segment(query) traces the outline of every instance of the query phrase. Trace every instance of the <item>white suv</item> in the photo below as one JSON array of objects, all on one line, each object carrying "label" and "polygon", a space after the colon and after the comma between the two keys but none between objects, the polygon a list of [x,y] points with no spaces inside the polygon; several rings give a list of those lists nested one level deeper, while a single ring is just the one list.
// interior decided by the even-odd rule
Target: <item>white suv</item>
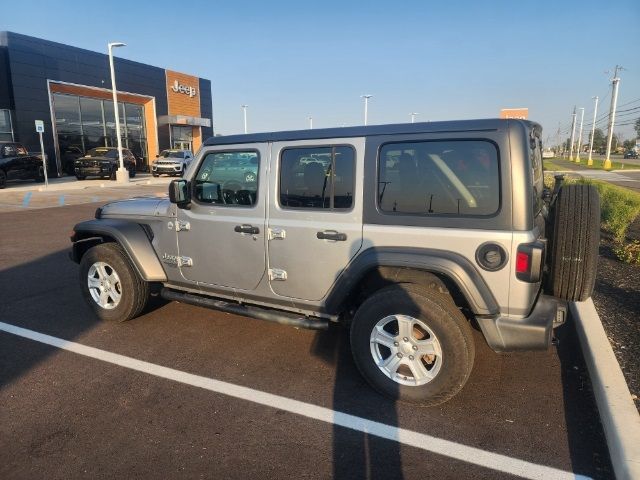
[{"label": "white suv", "polygon": [[167,174],[171,176],[183,176],[189,165],[193,159],[193,155],[191,151],[187,150],[168,149],[162,151],[156,158],[151,167],[152,174],[155,178],[161,174]]}]

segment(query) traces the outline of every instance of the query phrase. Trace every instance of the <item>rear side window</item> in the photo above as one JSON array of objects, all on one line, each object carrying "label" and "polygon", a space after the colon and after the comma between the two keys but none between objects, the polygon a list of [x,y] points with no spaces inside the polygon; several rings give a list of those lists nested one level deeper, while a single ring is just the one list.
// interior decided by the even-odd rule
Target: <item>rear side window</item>
[{"label": "rear side window", "polygon": [[352,147],[346,146],[290,148],[282,150],[280,165],[279,197],[281,206],[285,208],[304,208],[337,210],[350,209],[353,204],[354,178],[354,151]]},{"label": "rear side window", "polygon": [[259,167],[259,156],[257,151],[235,151],[233,152],[217,152],[207,154],[203,160],[196,175],[194,183],[194,197],[197,202],[231,206],[251,206],[255,205],[257,198]]},{"label": "rear side window", "polygon": [[380,150],[378,169],[379,174],[377,196],[379,209],[384,213],[395,214],[445,215],[475,216],[492,215],[498,211],[500,204],[500,190],[498,152],[496,146],[489,141],[467,140],[445,140],[384,144]]}]

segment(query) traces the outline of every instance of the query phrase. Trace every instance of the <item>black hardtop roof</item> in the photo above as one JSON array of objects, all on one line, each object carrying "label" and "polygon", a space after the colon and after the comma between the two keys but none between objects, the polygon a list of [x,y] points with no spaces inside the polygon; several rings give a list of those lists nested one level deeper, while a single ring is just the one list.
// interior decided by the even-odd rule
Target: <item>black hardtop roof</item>
[{"label": "black hardtop roof", "polygon": [[362,137],[368,136],[398,134],[459,132],[480,131],[493,131],[506,127],[509,122],[519,122],[524,124],[530,129],[536,128],[541,129],[540,125],[534,122],[526,120],[504,119],[480,119],[476,120],[466,120],[431,122],[410,123],[345,127],[339,128],[313,129],[243,134],[210,137],[203,144],[208,146],[255,143],[333,138]]}]

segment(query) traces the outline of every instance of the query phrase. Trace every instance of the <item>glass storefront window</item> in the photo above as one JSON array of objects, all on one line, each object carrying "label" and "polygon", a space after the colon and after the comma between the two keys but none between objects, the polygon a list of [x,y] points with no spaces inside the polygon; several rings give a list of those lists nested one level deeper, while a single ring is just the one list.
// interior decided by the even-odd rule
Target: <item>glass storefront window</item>
[{"label": "glass storefront window", "polygon": [[10,110],[0,110],[0,141],[13,141],[12,127],[11,123],[11,119]]},{"label": "glass storefront window", "polygon": [[[115,127],[115,120],[113,112],[113,102],[109,100],[104,100],[67,94],[61,94],[55,93],[53,97],[58,142],[63,163],[67,157],[72,158],[85,153],[92,148],[106,146],[117,146]],[[121,134],[124,148],[128,148],[139,158],[147,160],[146,132],[144,126],[144,106],[135,104],[119,102],[118,105]]]}]

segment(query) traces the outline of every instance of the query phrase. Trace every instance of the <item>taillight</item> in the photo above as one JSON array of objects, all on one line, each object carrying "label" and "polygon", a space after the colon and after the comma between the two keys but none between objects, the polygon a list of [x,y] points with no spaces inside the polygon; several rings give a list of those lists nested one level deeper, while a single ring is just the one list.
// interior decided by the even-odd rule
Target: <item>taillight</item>
[{"label": "taillight", "polygon": [[544,245],[541,241],[528,244],[522,244],[518,246],[515,265],[516,277],[519,280],[531,283],[536,283],[540,281],[542,276],[544,252]]},{"label": "taillight", "polygon": [[524,252],[518,251],[516,259],[516,273],[526,273],[529,271],[530,263],[530,256],[528,252]]}]

